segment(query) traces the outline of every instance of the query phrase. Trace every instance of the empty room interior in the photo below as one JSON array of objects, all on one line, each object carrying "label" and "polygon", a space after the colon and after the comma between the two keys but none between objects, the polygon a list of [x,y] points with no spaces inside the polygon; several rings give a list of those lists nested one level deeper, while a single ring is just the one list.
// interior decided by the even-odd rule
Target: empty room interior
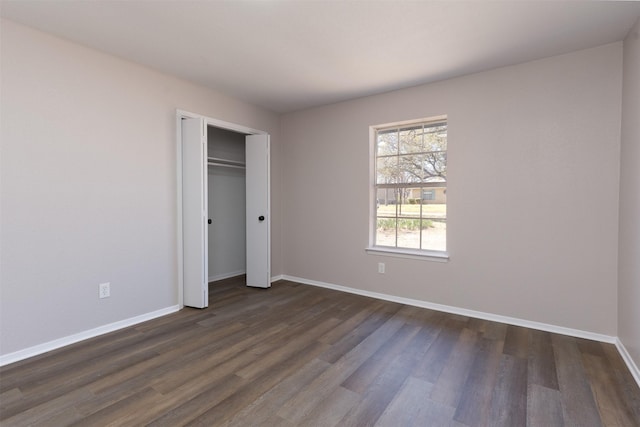
[{"label": "empty room interior", "polygon": [[128,1],[0,1],[0,425],[472,426],[640,426],[640,2],[596,1],[538,2]]}]

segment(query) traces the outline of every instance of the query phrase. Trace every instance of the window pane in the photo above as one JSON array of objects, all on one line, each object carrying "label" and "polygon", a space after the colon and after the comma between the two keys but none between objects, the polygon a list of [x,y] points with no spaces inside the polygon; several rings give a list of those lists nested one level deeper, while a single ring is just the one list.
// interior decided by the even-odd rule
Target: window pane
[{"label": "window pane", "polygon": [[376,236],[376,240],[375,245],[386,246],[396,247],[396,218],[378,218],[377,221]]},{"label": "window pane", "polygon": [[377,149],[376,154],[377,156],[392,155],[397,155],[398,151],[398,133],[396,128],[391,130],[382,131],[378,132],[377,143]]},{"label": "window pane", "polygon": [[424,152],[423,135],[422,137],[423,131],[421,124],[420,126],[414,126],[401,129],[399,133],[400,143],[400,154],[415,153]]},{"label": "window pane", "polygon": [[421,249],[427,250],[446,251],[446,220],[435,220],[423,219],[422,240],[422,245]]},{"label": "window pane", "polygon": [[446,218],[446,187],[430,187],[426,188],[422,187],[422,218],[441,219]]},{"label": "window pane", "polygon": [[446,152],[434,152],[425,154],[422,158],[422,171],[424,179],[423,182],[436,181],[446,181]]},{"label": "window pane", "polygon": [[397,175],[401,183],[441,182],[446,181],[446,152],[435,152],[433,153],[415,154],[399,156],[399,171]]},{"label": "window pane", "polygon": [[425,160],[425,155],[421,154],[417,154],[415,155],[405,155],[399,157],[399,165],[401,182],[412,183],[417,183],[424,182],[431,177],[431,173],[426,168],[427,164]]},{"label": "window pane", "polygon": [[424,140],[425,151],[447,151],[447,124],[441,124],[435,126],[425,127]]},{"label": "window pane", "polygon": [[422,202],[422,236],[421,249],[427,250],[446,251],[446,187],[442,187],[423,187],[422,190],[423,197]]},{"label": "window pane", "polygon": [[394,188],[393,190],[395,195],[396,207],[396,214],[398,215],[402,215],[403,209],[407,202],[407,198],[409,195],[409,190],[405,188]]},{"label": "window pane", "polygon": [[398,219],[398,247],[413,249],[420,249],[420,224],[421,222],[419,218],[414,219]]},{"label": "window pane", "polygon": [[378,215],[383,216],[396,216],[396,207],[397,189],[391,188],[378,188],[376,198],[376,204]]},{"label": "window pane", "polygon": [[397,183],[399,178],[398,169],[398,156],[393,156],[391,157],[382,157],[377,159],[376,168],[376,183],[381,184]]},{"label": "window pane", "polygon": [[424,162],[423,159],[423,155],[405,155],[399,156],[399,171],[398,175],[400,180],[399,182],[406,183],[416,183],[423,182],[423,174],[424,176],[423,167]]},{"label": "window pane", "polygon": [[421,215],[420,194],[420,188],[404,188],[398,189],[398,193],[402,196],[401,203],[398,204],[397,209],[397,214],[399,218],[412,218],[419,219]]}]

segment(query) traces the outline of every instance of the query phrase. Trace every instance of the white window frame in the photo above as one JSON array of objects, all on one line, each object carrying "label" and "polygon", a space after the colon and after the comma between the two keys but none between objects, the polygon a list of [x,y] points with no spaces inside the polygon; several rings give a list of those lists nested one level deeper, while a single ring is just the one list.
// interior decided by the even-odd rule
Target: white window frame
[{"label": "white window frame", "polygon": [[407,127],[418,124],[433,122],[448,122],[446,114],[422,119],[404,121],[372,126],[369,127],[370,152],[369,159],[370,177],[369,181],[370,195],[369,224],[369,243],[365,251],[369,254],[441,262],[447,262],[449,259],[449,243],[447,235],[447,251],[419,249],[413,249],[384,246],[378,246],[375,244],[377,219],[377,205],[376,166],[376,155],[377,131],[393,127]]}]

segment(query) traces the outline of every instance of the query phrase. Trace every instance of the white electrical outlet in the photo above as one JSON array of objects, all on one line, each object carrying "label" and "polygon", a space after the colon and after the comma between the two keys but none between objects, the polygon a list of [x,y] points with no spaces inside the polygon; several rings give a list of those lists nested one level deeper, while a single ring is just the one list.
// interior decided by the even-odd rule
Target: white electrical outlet
[{"label": "white electrical outlet", "polygon": [[99,285],[99,298],[105,298],[110,297],[110,284],[108,281],[107,283],[103,283]]},{"label": "white electrical outlet", "polygon": [[379,264],[378,262],[378,273],[383,274],[385,273],[385,263],[380,262]]}]

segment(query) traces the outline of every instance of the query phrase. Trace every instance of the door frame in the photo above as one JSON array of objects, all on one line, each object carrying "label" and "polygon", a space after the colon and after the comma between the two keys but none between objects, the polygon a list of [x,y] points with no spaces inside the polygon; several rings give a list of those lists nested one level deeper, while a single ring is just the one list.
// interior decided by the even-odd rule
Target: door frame
[{"label": "door frame", "polygon": [[[181,123],[182,119],[196,118],[201,119],[205,122],[205,125],[236,132],[251,135],[270,135],[266,132],[245,126],[212,118],[199,114],[180,109],[176,109],[176,170],[177,198],[176,205],[177,219],[176,234],[178,285],[178,303],[181,309],[184,307],[184,287],[183,242],[183,221],[182,204],[183,200],[182,187],[182,138]],[[269,182],[268,196],[270,199],[270,184]],[[269,246],[268,250],[270,254],[271,249]]]}]

